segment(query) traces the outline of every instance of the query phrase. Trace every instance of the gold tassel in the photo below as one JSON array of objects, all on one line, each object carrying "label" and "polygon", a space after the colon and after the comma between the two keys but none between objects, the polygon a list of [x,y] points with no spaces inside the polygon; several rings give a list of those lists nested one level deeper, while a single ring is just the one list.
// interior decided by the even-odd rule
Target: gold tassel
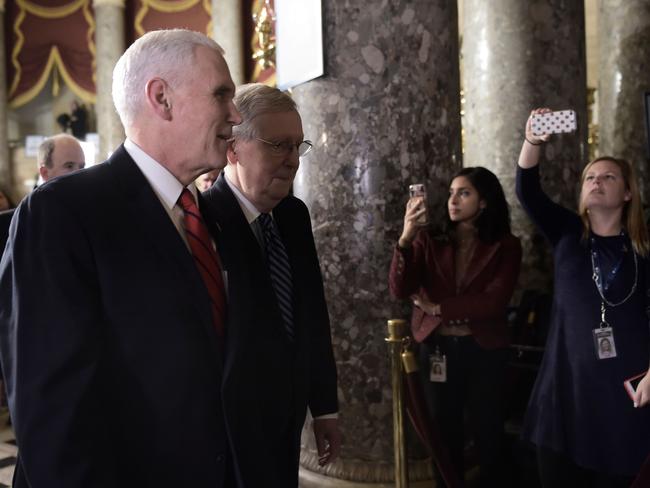
[{"label": "gold tassel", "polygon": [[419,369],[416,358],[413,352],[410,348],[411,343],[408,337],[404,340],[403,349],[401,354],[404,371],[408,374],[413,373],[418,371]]}]

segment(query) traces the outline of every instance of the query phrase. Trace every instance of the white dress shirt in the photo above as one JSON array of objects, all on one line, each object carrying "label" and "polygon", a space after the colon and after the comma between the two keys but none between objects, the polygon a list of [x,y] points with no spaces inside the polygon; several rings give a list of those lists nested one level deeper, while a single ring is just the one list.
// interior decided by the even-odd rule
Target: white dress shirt
[{"label": "white dress shirt", "polygon": [[193,182],[186,187],[184,187],[172,173],[149,155],[131,140],[127,138],[124,143],[124,147],[127,152],[132,158],[147,180],[189,249],[189,245],[186,238],[184,226],[184,213],[178,201],[184,188],[186,188],[191,192],[198,207],[197,194],[197,188]]},{"label": "white dress shirt", "polygon": [[[257,219],[261,213],[228,178],[225,172],[224,174],[226,183],[233,193],[259,244],[264,255],[265,253],[265,242],[262,228]],[[270,213],[271,217],[273,217],[272,211]]]}]

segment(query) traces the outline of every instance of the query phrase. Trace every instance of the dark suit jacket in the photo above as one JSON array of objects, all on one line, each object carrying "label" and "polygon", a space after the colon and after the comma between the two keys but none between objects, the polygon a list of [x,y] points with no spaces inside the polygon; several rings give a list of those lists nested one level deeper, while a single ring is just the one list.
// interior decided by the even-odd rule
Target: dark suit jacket
[{"label": "dark suit jacket", "polygon": [[221,345],[212,324],[209,297],[189,251],[151,187],[125,150],[121,146],[106,163],[50,181],[32,192],[17,209],[18,224],[12,227],[10,242],[0,268],[0,345],[19,454],[14,486],[38,488],[192,487],[221,488],[223,484],[227,437],[221,396],[222,364]]},{"label": "dark suit jacket", "polygon": [[[412,246],[407,249],[395,248],[389,275],[390,290],[395,297],[404,299],[418,292],[430,301],[441,305],[442,325],[468,325],[478,343],[487,350],[507,346],[509,342],[506,325],[506,310],[518,278],[522,253],[519,239],[511,235],[507,235],[497,242],[490,244],[479,241],[460,289],[456,288],[454,250],[450,242],[433,238],[427,231],[420,231]],[[423,321],[433,319],[415,306],[412,318],[412,329],[421,327]]]},{"label": "dark suit jacket", "polygon": [[9,228],[15,209],[9,209],[11,210],[0,211],[0,257],[3,252],[8,238]]},{"label": "dark suit jacket", "polygon": [[[302,201],[288,196],[276,206],[273,213],[290,260],[293,284],[295,344],[288,340],[261,248],[237,201],[222,174],[212,188],[203,194],[208,215],[220,226],[219,249],[223,265],[227,271],[228,293],[228,310],[226,352],[223,393],[227,401],[227,418],[237,416],[237,431],[243,434],[234,442],[233,451],[246,487],[269,486],[287,488],[297,485],[299,439],[307,405],[314,416],[337,412],[336,372],[331,343],[329,323],[319,264],[314,244],[308,210]],[[231,405],[238,410],[229,411]]]}]

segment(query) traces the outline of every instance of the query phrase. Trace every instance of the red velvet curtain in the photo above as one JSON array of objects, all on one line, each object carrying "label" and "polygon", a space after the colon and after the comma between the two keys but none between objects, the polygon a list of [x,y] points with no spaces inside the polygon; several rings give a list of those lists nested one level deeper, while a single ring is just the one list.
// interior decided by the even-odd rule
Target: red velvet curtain
[{"label": "red velvet curtain", "polygon": [[204,33],[212,38],[211,0],[136,0],[127,3],[126,35],[127,46],[147,32],[166,28],[185,28]]},{"label": "red velvet curtain", "polygon": [[15,0],[7,3],[6,18],[7,73],[10,106],[14,108],[26,104],[38,95],[46,84],[51,75],[53,79],[53,91],[57,94],[61,80],[80,98],[86,102],[94,103],[96,90],[95,81],[95,51],[94,36],[95,26],[91,0]]}]

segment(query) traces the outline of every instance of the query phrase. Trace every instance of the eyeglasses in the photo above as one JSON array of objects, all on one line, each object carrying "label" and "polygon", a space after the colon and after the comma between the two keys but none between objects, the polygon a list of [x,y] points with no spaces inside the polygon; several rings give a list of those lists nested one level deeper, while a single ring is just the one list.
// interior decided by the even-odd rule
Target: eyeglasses
[{"label": "eyeglasses", "polygon": [[295,143],[287,141],[274,142],[265,140],[258,137],[257,140],[268,145],[272,154],[276,156],[285,155],[296,149],[299,157],[302,157],[309,153],[313,147],[312,141],[305,140],[299,143]]}]

